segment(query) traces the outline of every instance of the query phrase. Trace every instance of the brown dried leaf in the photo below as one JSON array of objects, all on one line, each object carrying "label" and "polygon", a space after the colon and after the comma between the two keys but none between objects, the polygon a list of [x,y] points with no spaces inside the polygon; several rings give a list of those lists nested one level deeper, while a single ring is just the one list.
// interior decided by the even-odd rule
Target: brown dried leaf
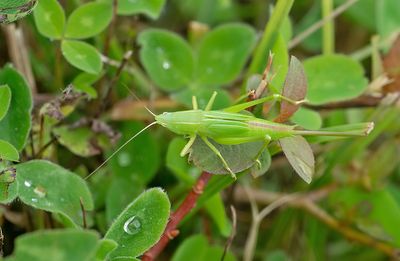
[{"label": "brown dried leaf", "polygon": [[[298,101],[303,100],[307,93],[307,80],[305,74],[304,69],[300,61],[296,57],[292,56],[291,57],[288,73],[286,77],[285,83],[283,87],[283,91],[282,95],[293,100]],[[299,109],[299,105],[295,105],[290,103],[286,101],[282,101],[281,104],[280,113],[274,121],[277,122],[285,122]]]},{"label": "brown dried leaf", "polygon": [[399,92],[400,90],[400,35],[399,35],[393,44],[389,52],[384,56],[383,61],[383,65],[384,69],[387,74],[392,80],[392,82],[387,85],[383,88],[384,93]]}]

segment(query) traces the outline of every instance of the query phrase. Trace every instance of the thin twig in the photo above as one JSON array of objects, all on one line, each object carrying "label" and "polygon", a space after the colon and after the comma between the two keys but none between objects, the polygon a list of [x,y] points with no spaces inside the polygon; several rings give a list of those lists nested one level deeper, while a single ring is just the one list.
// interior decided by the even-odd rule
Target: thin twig
[{"label": "thin twig", "polygon": [[291,40],[288,46],[289,50],[295,47],[296,46],[312,34],[319,29],[324,25],[334,19],[349,8],[354,4],[360,0],[348,0],[348,1],[341,5],[337,8],[328,16],[324,19],[322,19],[311,26]]},{"label": "thin twig", "polygon": [[40,158],[42,155],[47,149],[49,147],[57,140],[57,137],[55,136],[53,136],[51,140],[48,142],[42,147],[41,147],[37,153],[36,155],[35,153],[33,158],[36,159]]},{"label": "thin twig", "polygon": [[119,65],[115,74],[110,83],[108,84],[107,85],[106,89],[103,94],[101,106],[101,110],[99,111],[105,111],[103,110],[107,107],[108,103],[107,101],[112,87],[116,84],[119,79],[124,68],[131,57],[133,53],[131,50],[128,50],[124,55],[122,60]]},{"label": "thin twig", "polygon": [[353,229],[350,227],[344,225],[337,220],[331,216],[324,210],[310,200],[304,200],[300,202],[299,206],[331,228],[344,236],[351,241],[355,241],[356,242],[376,249],[397,260],[400,256],[400,249],[397,249],[390,245],[386,243],[380,241],[368,235]]},{"label": "thin twig", "polygon": [[[399,257],[400,250],[384,242],[378,240],[370,236],[343,224],[330,215],[323,209],[318,206],[315,202],[327,196],[330,192],[336,188],[335,184],[331,185],[309,193],[295,199],[287,203],[289,206],[302,209],[316,218],[351,241],[353,241],[373,248],[395,259]],[[285,197],[285,194],[264,191],[252,190],[247,190],[239,187],[236,191],[235,199],[239,201],[243,201],[247,200],[252,206],[257,202],[264,204],[271,204],[277,201],[277,199]],[[247,198],[242,195],[246,195],[246,192],[249,196]]]},{"label": "thin twig", "polygon": [[237,222],[237,216],[236,211],[233,205],[230,206],[232,218],[232,230],[230,235],[225,245],[223,254],[221,258],[221,261],[224,261],[225,257],[229,250],[235,236],[236,236]]},{"label": "thin twig", "polygon": [[0,228],[0,257],[3,257],[3,251],[4,241],[4,237],[1,226]]},{"label": "thin twig", "polygon": [[14,65],[17,69],[19,71],[24,75],[31,89],[32,94],[35,95],[37,91],[34,75],[32,69],[29,58],[28,50],[26,44],[26,43],[22,29],[15,26],[15,24],[10,24],[8,25],[4,25],[2,26],[4,33],[6,37],[9,55]]},{"label": "thin twig", "polygon": [[106,35],[104,46],[104,52],[103,50],[104,55],[108,55],[110,47],[112,36],[114,32],[117,18],[118,0],[113,0],[112,11],[112,19]]},{"label": "thin twig", "polygon": [[263,219],[273,211],[281,206],[297,199],[300,197],[300,194],[296,193],[283,196],[274,201],[269,205],[259,212],[254,198],[248,187],[245,187],[244,190],[249,200],[251,205],[253,221],[252,222],[248,237],[247,238],[244,251],[244,260],[249,261],[253,260],[256,246],[257,244],[257,239],[258,235],[259,227]]}]

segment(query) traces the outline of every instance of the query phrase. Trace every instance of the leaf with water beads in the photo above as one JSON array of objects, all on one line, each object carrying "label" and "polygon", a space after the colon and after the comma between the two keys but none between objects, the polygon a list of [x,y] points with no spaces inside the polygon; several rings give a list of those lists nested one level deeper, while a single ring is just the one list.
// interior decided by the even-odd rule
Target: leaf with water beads
[{"label": "leaf with water beads", "polygon": [[136,257],[142,254],[157,242],[160,238],[167,224],[170,213],[170,203],[167,195],[161,188],[153,188],[144,192],[131,203],[120,215],[111,226],[105,236],[105,239],[112,239],[118,243],[118,247],[110,253],[110,257],[114,258],[123,256],[128,257]]},{"label": "leaf with water beads", "polygon": [[18,196],[22,202],[33,207],[56,213],[60,213],[66,216],[76,224],[83,225],[83,221],[81,207],[81,201],[85,210],[89,211],[93,209],[93,202],[91,194],[85,182],[80,177],[56,164],[42,160],[33,160],[16,166],[17,172],[17,181],[11,185],[10,188],[17,186]]}]

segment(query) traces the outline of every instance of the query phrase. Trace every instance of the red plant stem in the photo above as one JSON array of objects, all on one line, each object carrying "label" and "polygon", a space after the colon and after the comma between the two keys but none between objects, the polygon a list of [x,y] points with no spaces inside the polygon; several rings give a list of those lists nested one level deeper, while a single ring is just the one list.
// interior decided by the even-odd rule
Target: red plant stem
[{"label": "red plant stem", "polygon": [[197,200],[202,193],[209,180],[213,175],[207,172],[202,172],[201,176],[197,180],[191,191],[186,197],[182,203],[175,212],[171,213],[170,219],[163,234],[158,242],[142,256],[142,261],[151,261],[155,259],[163,250],[169,242],[171,240],[177,236],[179,232],[176,229],[178,225],[187,214],[193,209],[196,204]]}]

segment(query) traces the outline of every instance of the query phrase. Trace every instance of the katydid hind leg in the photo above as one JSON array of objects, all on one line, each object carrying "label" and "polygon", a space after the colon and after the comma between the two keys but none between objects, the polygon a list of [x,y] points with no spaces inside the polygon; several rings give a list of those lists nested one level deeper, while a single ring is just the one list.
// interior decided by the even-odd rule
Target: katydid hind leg
[{"label": "katydid hind leg", "polygon": [[226,170],[230,173],[232,178],[237,179],[236,175],[234,174],[218,149],[204,136],[200,136],[202,139],[206,144],[216,155],[222,162]]},{"label": "katydid hind leg", "polygon": [[190,136],[190,138],[188,142],[184,147],[180,153],[180,156],[183,157],[187,154],[188,154],[189,150],[193,144],[196,138],[196,135],[192,135],[194,136]]}]

